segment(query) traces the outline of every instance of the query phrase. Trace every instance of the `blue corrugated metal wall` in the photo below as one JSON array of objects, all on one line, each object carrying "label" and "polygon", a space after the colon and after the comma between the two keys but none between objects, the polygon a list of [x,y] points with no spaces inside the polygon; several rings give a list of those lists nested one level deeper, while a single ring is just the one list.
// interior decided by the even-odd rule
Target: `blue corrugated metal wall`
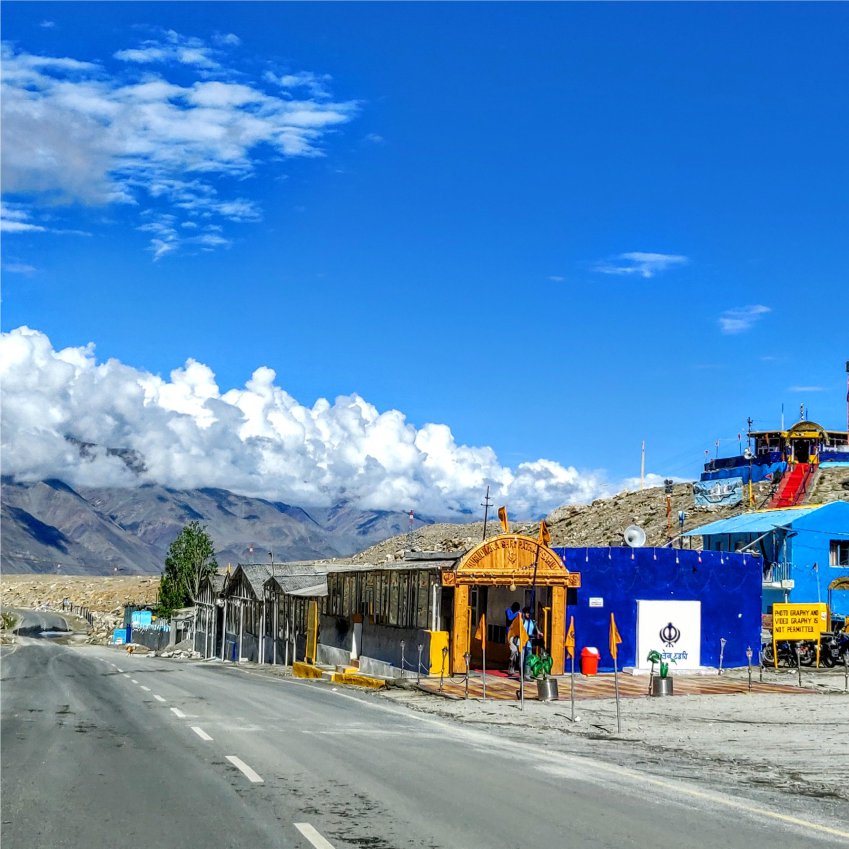
[{"label": "blue corrugated metal wall", "polygon": [[[791,528],[797,534],[788,540],[789,558],[792,563],[792,577],[796,584],[790,594],[790,600],[796,602],[827,602],[829,584],[839,577],[849,576],[849,567],[833,567],[829,565],[831,541],[849,540],[849,502],[832,502],[793,522]],[[832,596],[832,612],[844,616],[849,616],[849,591],[835,591]]]},{"label": "blue corrugated metal wall", "polygon": [[[701,602],[701,662],[703,666],[719,666],[720,638],[726,638],[724,667],[746,666],[746,646],[752,646],[756,659],[760,645],[762,569],[760,560],[749,555],[662,548],[555,548],[569,570],[582,573],[582,587],[575,592],[576,604],[569,605],[566,616],[574,615],[578,656],[584,646],[596,646],[601,652],[600,669],[610,671],[613,665],[608,646],[610,612],[614,613],[618,629],[623,640],[619,648],[619,668],[636,665],[637,600],[692,600]],[[589,608],[589,597],[603,597],[604,607]]]}]

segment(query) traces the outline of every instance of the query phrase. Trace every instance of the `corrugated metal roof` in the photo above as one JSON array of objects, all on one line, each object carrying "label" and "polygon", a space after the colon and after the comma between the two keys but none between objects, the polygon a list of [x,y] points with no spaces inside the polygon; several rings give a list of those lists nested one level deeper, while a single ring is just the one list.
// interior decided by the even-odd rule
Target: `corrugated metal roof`
[{"label": "corrugated metal roof", "polygon": [[327,574],[336,573],[364,572],[377,571],[408,571],[431,570],[453,568],[458,561],[454,559],[442,559],[440,560],[397,560],[374,563],[340,564],[330,564],[327,568]]},{"label": "corrugated metal roof", "polygon": [[748,513],[710,523],[687,532],[684,536],[706,536],[710,535],[750,533],[759,534],[767,533],[775,528],[789,526],[794,522],[820,509],[822,505],[812,507],[790,508],[775,510],[767,510]]},{"label": "corrugated metal roof", "polygon": [[287,593],[288,595],[296,597],[303,597],[310,598],[323,597],[328,595],[328,590],[326,582],[319,585],[307,586],[301,588]]},{"label": "corrugated metal roof", "polygon": [[[296,572],[284,571],[273,576],[265,583],[276,584],[280,591],[288,595],[301,595],[304,589],[324,588],[323,592],[310,593],[310,595],[326,595],[326,570],[310,569]],[[284,569],[290,565],[284,564]]]}]

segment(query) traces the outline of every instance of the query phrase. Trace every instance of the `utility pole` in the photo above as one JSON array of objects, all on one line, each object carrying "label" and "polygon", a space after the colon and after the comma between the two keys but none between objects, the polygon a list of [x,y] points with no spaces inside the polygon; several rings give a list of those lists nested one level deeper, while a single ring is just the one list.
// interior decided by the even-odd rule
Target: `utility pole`
[{"label": "utility pole", "polygon": [[409,514],[408,543],[408,550],[411,551],[413,550],[414,538],[414,511],[410,509]]},{"label": "utility pole", "polygon": [[672,498],[674,483],[672,479],[664,479],[664,485],[666,498],[667,514],[667,542],[670,543],[672,539],[671,526],[671,514]]},{"label": "utility pole", "polygon": [[[491,504],[490,491],[490,487],[488,484],[484,501],[480,505],[484,507],[484,519],[483,536],[482,538],[485,542],[486,538],[488,517],[488,511]],[[847,363],[847,369],[849,369],[849,363]]]},{"label": "utility pole", "polygon": [[644,488],[645,470],[645,440],[643,440],[641,447],[641,459],[640,482],[640,488],[641,492]]}]

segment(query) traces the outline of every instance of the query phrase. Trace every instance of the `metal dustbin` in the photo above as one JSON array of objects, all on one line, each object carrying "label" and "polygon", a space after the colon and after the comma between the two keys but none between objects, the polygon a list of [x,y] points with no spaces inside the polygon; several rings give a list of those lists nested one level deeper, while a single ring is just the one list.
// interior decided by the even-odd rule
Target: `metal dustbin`
[{"label": "metal dustbin", "polygon": [[657,676],[652,679],[651,694],[653,696],[669,696],[673,695],[673,679],[669,677],[664,678]]},{"label": "metal dustbin", "polygon": [[550,678],[537,679],[538,701],[549,701],[558,700],[559,696],[558,691],[558,683],[556,679]]}]

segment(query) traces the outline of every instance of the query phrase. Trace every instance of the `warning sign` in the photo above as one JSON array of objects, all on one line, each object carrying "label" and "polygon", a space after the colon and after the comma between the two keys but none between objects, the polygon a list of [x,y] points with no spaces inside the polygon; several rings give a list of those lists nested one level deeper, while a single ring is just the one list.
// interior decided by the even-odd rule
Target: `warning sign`
[{"label": "warning sign", "polygon": [[788,603],[775,603],[773,607],[773,639],[778,640],[796,640],[816,638],[823,632],[827,630],[828,616],[827,604],[823,603],[796,604]]}]

